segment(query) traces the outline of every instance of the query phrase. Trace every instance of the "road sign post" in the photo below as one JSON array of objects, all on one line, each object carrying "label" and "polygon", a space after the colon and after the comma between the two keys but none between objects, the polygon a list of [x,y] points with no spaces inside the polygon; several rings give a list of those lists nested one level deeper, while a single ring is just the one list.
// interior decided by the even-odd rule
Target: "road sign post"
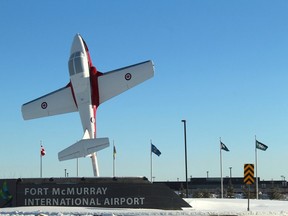
[{"label": "road sign post", "polygon": [[244,164],[244,183],[248,185],[248,206],[247,210],[250,211],[250,185],[254,183],[254,164]]},{"label": "road sign post", "polygon": [[250,211],[250,183],[248,186],[248,204],[247,211]]}]

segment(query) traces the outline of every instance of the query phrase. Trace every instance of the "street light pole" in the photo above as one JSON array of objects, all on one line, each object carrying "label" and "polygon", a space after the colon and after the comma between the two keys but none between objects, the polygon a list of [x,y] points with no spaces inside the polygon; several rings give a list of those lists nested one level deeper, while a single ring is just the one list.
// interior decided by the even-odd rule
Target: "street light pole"
[{"label": "street light pole", "polygon": [[186,132],[186,120],[182,120],[182,121],[184,124],[184,136],[185,152],[185,166],[186,182],[186,198],[188,198],[188,180],[187,165],[187,147]]}]

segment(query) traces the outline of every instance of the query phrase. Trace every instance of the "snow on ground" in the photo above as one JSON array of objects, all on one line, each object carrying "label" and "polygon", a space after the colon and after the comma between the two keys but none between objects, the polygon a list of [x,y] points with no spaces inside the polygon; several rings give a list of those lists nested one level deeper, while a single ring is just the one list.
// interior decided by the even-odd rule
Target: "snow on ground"
[{"label": "snow on ground", "polygon": [[175,210],[176,211],[168,210],[142,209],[111,209],[87,207],[47,207],[43,206],[31,207],[24,207],[4,208],[0,209],[0,216],[5,215],[5,216],[32,215],[54,215],[61,216],[72,215],[119,216],[130,216],[134,215],[141,216],[139,215],[150,216],[167,216],[180,215],[187,216],[185,215],[198,216],[235,216],[233,215],[242,216],[250,215],[267,216],[278,215],[288,216],[288,201],[259,200],[250,200],[250,211],[247,211],[248,203],[247,199],[185,199],[193,208],[184,209],[183,211]]}]

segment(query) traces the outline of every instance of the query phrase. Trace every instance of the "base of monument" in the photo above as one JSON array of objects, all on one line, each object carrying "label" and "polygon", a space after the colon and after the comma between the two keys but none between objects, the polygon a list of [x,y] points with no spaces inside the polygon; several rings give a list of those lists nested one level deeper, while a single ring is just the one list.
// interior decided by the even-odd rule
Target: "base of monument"
[{"label": "base of monument", "polygon": [[120,177],[108,178],[38,178],[4,179],[0,179],[0,207],[35,206],[73,206],[115,208],[144,208],[155,209],[176,210],[180,210],[191,206],[164,184],[154,184],[148,181],[146,177],[140,178],[124,178]]}]

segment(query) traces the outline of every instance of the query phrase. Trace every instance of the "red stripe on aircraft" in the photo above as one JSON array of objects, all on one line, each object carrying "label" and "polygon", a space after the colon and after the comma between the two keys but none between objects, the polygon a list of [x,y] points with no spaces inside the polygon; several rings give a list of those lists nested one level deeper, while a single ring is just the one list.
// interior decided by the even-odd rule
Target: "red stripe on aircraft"
[{"label": "red stripe on aircraft", "polygon": [[97,106],[97,108],[100,104],[99,99],[99,94],[98,81],[98,77],[102,75],[102,73],[97,71],[97,70],[93,65],[90,69],[90,76],[91,92],[91,96],[92,104]]},{"label": "red stripe on aircraft", "polygon": [[82,40],[85,47],[85,48],[87,55],[88,62],[90,75],[91,93],[91,97],[92,105],[96,105],[96,110],[99,105],[100,105],[99,100],[99,96],[98,81],[98,77],[102,75],[103,73],[97,71],[96,67],[94,66],[93,66],[91,57],[89,51],[88,47],[84,39],[81,37]]}]

